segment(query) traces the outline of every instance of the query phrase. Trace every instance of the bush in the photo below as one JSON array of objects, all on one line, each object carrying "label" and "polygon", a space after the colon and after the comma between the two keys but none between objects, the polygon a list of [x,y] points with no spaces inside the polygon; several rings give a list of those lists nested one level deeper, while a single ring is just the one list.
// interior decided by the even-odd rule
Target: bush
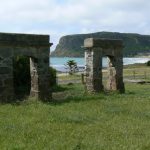
[{"label": "bush", "polygon": [[150,66],[150,59],[147,63],[147,66]]},{"label": "bush", "polygon": [[50,69],[50,84],[52,87],[56,85],[57,84],[56,77],[56,69],[55,69],[52,67],[50,67],[49,71]]},{"label": "bush", "polygon": [[13,68],[14,80],[14,84],[15,94],[18,95],[26,95],[27,93],[27,96],[30,92],[31,85],[30,80],[31,82],[30,69],[30,62],[29,57],[22,56],[18,56],[14,58],[13,61]]}]

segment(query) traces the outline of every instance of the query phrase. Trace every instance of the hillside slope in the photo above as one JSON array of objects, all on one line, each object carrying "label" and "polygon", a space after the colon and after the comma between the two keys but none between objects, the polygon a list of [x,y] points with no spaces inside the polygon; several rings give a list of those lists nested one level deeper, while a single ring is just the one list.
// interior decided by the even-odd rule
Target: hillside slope
[{"label": "hillside slope", "polygon": [[53,52],[52,52],[51,56],[60,57],[83,57],[84,55],[84,50],[80,47],[84,45],[83,44],[85,38],[92,38],[90,37],[97,38],[107,38],[118,39],[122,39],[124,43],[124,47],[125,46],[123,50],[124,56],[133,56],[138,55],[140,54],[145,55],[148,53],[150,53],[150,35],[144,35],[128,33],[109,32],[96,32],[98,33],[85,34],[67,35],[60,38],[59,43],[56,47],[55,51]]}]

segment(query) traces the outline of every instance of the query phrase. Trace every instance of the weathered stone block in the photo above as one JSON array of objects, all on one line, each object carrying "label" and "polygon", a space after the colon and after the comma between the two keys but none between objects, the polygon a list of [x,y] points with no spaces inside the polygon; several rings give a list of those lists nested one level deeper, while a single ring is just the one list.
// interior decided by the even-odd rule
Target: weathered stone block
[{"label": "weathered stone block", "polygon": [[10,68],[6,67],[0,67],[0,74],[11,74],[12,70]]},{"label": "weathered stone block", "polygon": [[3,82],[4,81],[0,80],[0,87],[3,87]]},{"label": "weathered stone block", "polygon": [[123,43],[122,40],[115,39],[111,39],[97,38],[88,38],[84,40],[84,46],[85,48],[89,48],[98,47],[107,49],[108,48],[112,48],[123,47]]},{"label": "weathered stone block", "polygon": [[3,58],[7,58],[13,56],[13,50],[10,46],[10,49],[8,45],[8,47],[2,47],[1,44],[2,42],[0,40],[0,48],[1,46],[0,53],[0,57]]},{"label": "weathered stone block", "polygon": [[8,78],[3,80],[4,84],[4,86],[12,85],[13,83],[13,78]]}]

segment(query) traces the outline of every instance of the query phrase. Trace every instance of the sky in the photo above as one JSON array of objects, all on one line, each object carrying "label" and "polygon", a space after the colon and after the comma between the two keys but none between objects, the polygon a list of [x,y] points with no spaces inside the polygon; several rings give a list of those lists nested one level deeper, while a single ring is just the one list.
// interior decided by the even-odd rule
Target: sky
[{"label": "sky", "polygon": [[88,33],[105,31],[116,32],[129,33],[150,34],[150,0],[0,0],[0,32],[22,33],[41,34],[46,34],[50,35],[50,42],[54,43],[53,47],[50,49],[54,50],[56,45],[57,45],[60,37],[65,35],[74,34]]}]

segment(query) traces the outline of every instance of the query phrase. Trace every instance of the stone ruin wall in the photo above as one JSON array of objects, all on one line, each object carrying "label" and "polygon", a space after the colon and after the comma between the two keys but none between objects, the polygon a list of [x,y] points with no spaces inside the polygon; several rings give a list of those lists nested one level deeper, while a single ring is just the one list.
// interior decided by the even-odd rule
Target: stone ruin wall
[{"label": "stone ruin wall", "polygon": [[3,102],[12,101],[15,97],[14,93],[13,76],[13,58],[17,56],[26,56],[30,57],[30,61],[31,81],[31,89],[30,96],[33,96],[43,100],[48,100],[51,96],[51,94],[49,82],[50,77],[49,72],[49,52],[51,44],[49,42],[49,36],[47,35],[40,35],[20,34],[14,34],[0,33],[0,101]]},{"label": "stone ruin wall", "polygon": [[[17,56],[26,56],[30,58],[30,65],[31,85],[30,96],[46,101],[51,99],[51,89],[49,83],[50,78],[49,69],[49,51],[51,44],[49,41],[49,35],[41,35],[19,34],[12,34],[0,33],[0,102],[10,102],[15,99],[14,91],[13,62],[13,58]],[[88,92],[99,92],[103,90],[102,77],[102,56],[108,56],[109,60],[109,65],[108,70],[109,78],[107,84],[108,90],[117,90],[124,93],[123,72],[123,60],[122,52],[123,44],[121,40],[98,39],[88,38],[90,39],[85,39],[84,43],[84,47],[86,50],[85,54],[86,64],[86,87]]]},{"label": "stone ruin wall", "polygon": [[88,92],[99,92],[104,90],[103,84],[102,81],[102,57],[107,56],[109,59],[108,75],[109,75],[107,83],[107,90],[112,91],[118,91],[122,93],[126,90],[124,88],[123,77],[123,56],[122,52],[123,44],[122,40],[103,39],[87,38],[89,39],[85,39],[84,44],[85,51],[86,69],[85,76],[86,74],[86,88]]}]

